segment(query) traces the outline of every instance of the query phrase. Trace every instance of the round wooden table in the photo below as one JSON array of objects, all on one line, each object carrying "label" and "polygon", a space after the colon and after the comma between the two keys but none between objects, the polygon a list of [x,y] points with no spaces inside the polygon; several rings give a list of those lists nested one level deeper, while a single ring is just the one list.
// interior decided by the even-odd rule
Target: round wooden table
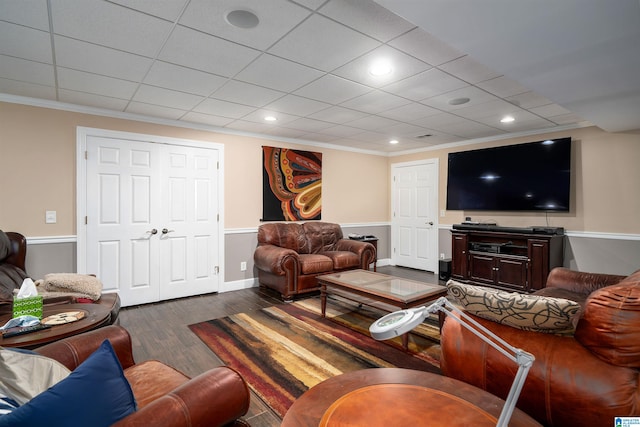
[{"label": "round wooden table", "polygon": [[[374,368],[347,373],[333,377],[311,388],[297,399],[285,415],[281,427],[332,427],[365,426],[369,427],[384,426],[495,426],[503,406],[503,400],[476,387],[448,377],[421,371],[393,368]],[[516,408],[509,423],[510,426],[541,426],[533,418]]]},{"label": "round wooden table", "polygon": [[[110,309],[101,304],[58,304],[60,305],[43,306],[43,318],[56,314],[67,312],[82,311],[85,313],[85,317],[77,321],[60,325],[55,325],[50,328],[8,338],[0,338],[0,346],[7,347],[15,347],[28,349],[32,349],[51,342],[56,341],[69,336],[75,335],[104,326],[109,324],[111,314]],[[11,315],[0,316],[0,326],[4,324],[11,319]]]}]

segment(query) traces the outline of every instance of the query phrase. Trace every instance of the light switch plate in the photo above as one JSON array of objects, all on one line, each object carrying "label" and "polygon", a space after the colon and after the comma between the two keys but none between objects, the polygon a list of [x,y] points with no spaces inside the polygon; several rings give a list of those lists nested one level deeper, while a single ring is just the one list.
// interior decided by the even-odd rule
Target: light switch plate
[{"label": "light switch plate", "polygon": [[55,211],[46,211],[45,214],[45,223],[50,224],[55,224],[57,221],[57,212]]}]

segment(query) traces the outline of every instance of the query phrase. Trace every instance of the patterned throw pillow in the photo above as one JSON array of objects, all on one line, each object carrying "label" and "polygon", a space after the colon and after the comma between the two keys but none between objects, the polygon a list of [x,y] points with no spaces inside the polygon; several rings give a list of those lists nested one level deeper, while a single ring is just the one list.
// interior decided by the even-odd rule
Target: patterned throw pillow
[{"label": "patterned throw pillow", "polygon": [[581,308],[578,303],[567,299],[507,292],[490,288],[464,284],[451,280],[446,284],[449,296],[455,298],[462,307],[468,312],[483,318],[524,330],[558,334],[572,334],[578,321]]}]

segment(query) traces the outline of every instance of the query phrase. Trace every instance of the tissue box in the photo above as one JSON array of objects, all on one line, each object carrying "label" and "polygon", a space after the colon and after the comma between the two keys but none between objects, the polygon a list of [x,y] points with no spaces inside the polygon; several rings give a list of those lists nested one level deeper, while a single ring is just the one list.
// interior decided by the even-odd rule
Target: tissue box
[{"label": "tissue box", "polygon": [[29,315],[37,317],[42,320],[43,310],[43,297],[39,295],[40,296],[35,296],[17,299],[18,298],[14,298],[13,305],[13,318],[25,315]]}]

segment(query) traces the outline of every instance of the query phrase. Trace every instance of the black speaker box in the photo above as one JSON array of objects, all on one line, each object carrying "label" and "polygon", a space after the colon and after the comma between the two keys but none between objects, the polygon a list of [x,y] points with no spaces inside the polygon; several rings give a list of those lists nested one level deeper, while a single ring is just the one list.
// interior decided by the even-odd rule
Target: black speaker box
[{"label": "black speaker box", "polygon": [[440,259],[439,262],[439,280],[443,280],[444,281],[448,280],[451,276],[451,259]]}]

